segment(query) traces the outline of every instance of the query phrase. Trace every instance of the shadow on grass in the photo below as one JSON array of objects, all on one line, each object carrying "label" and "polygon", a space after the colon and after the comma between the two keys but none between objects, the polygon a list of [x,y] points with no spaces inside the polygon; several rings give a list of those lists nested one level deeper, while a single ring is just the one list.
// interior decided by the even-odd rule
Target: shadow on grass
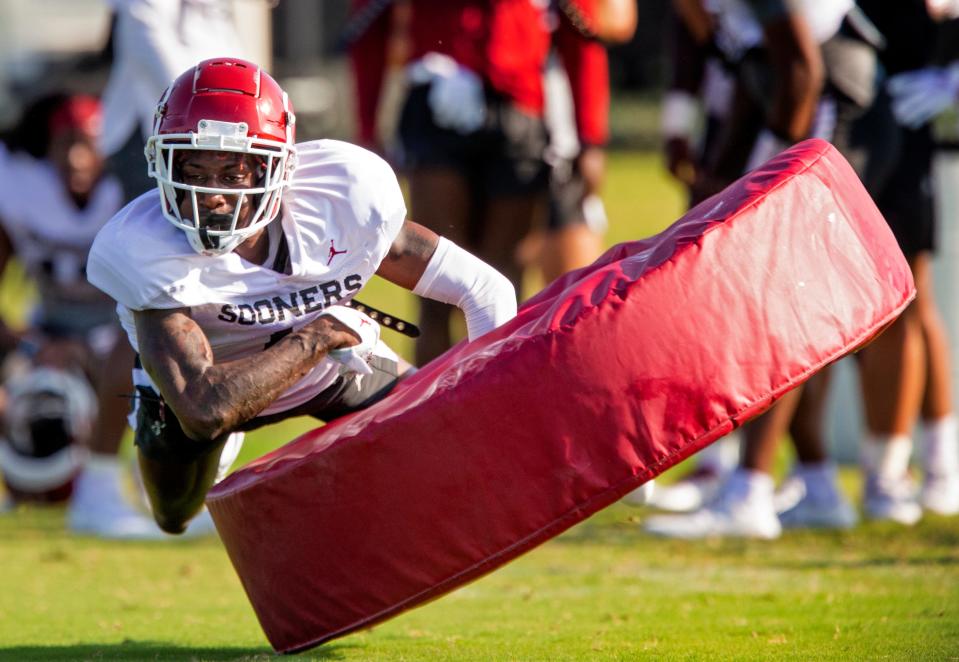
[{"label": "shadow on grass", "polygon": [[574,546],[581,545],[595,545],[621,547],[632,547],[649,544],[698,546],[707,545],[712,548],[730,551],[753,546],[802,545],[816,544],[844,549],[859,545],[865,549],[894,548],[954,549],[959,546],[959,518],[927,514],[916,527],[907,527],[891,522],[862,522],[851,530],[799,529],[786,530],[779,541],[760,541],[731,537],[726,538],[712,537],[699,540],[684,540],[655,537],[643,531],[643,523],[649,517],[668,514],[647,508],[630,508],[616,504],[569,529],[556,538],[557,544]]},{"label": "shadow on grass", "polygon": [[839,559],[831,558],[798,560],[794,562],[785,561],[767,564],[771,567],[802,570],[817,569],[856,569],[901,566],[952,566],[959,565],[959,557],[953,556],[942,555],[936,556],[902,557],[878,556],[870,558],[850,559]]},{"label": "shadow on grass", "polygon": [[[33,662],[63,661],[78,662],[107,660],[152,661],[167,661],[186,660],[193,662],[265,662],[283,659],[267,647],[251,648],[223,648],[181,647],[160,642],[127,640],[121,643],[109,644],[83,644],[71,646],[44,646],[36,645],[0,647],[0,661]],[[284,659],[299,660],[343,660],[345,650],[356,646],[334,643],[315,648]]]}]

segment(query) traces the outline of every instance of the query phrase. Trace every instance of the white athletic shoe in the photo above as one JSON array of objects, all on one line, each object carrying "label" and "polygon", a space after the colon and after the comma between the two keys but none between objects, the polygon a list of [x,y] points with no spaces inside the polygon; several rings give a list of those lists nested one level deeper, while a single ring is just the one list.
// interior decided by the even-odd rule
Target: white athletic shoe
[{"label": "white athletic shoe", "polygon": [[714,471],[704,470],[698,470],[692,474],[670,485],[658,485],[651,495],[647,505],[662,510],[673,512],[689,512],[697,510],[714,499],[723,481],[723,477]]},{"label": "white athletic shoe", "polygon": [[111,539],[135,539],[158,540],[167,537],[153,520],[124,502],[116,501],[89,501],[72,500],[68,509],[68,525],[72,532]]},{"label": "white athletic shoe", "polygon": [[940,515],[954,515],[959,514],[959,473],[936,474],[926,473],[920,496],[921,507]]},{"label": "white athletic shoe", "polygon": [[805,497],[807,490],[806,484],[802,477],[795,472],[788,475],[775,490],[774,499],[774,508],[779,515],[793,508]]},{"label": "white athletic shoe", "polygon": [[693,539],[712,537],[734,537],[768,539],[778,538],[781,534],[782,528],[774,509],[771,494],[766,497],[748,497],[741,492],[735,492],[727,488],[728,482],[720,490],[714,501],[693,513],[654,516],[647,519],[644,528],[649,533],[670,538]]},{"label": "white athletic shoe", "polygon": [[838,491],[825,494],[821,494],[805,491],[802,497],[788,509],[779,514],[780,521],[784,528],[812,528],[835,529],[850,529],[858,523],[858,514],[850,502]]},{"label": "white athletic shoe", "polygon": [[916,524],[921,518],[922,510],[915,496],[915,487],[912,480],[906,475],[897,480],[881,479],[874,474],[866,475],[863,507],[866,517],[873,520],[885,520],[892,521],[909,526]]},{"label": "white athletic shoe", "polygon": [[800,465],[784,480],[776,491],[774,502],[780,521],[784,528],[811,528],[844,529],[853,528],[858,522],[858,513],[843,493],[838,484],[834,465],[828,464]]},{"label": "white athletic shoe", "polygon": [[648,504],[656,489],[655,480],[649,480],[631,492],[625,495],[622,500],[625,503],[632,506],[644,506]]},{"label": "white athletic shoe", "polygon": [[111,484],[112,481],[95,478],[85,471],[79,475],[68,509],[67,516],[68,525],[71,530],[78,533],[112,539],[163,539],[166,535],[150,517],[128,504],[117,484]]},{"label": "white athletic shoe", "polygon": [[220,457],[217,474],[213,484],[220,483],[229,473],[232,466],[235,462],[242,448],[245,437],[245,432],[239,431],[230,433]]}]

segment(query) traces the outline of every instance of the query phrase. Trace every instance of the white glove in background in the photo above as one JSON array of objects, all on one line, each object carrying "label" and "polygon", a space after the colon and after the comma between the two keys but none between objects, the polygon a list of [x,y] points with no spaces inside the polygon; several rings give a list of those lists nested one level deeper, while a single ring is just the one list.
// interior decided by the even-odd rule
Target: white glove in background
[{"label": "white glove in background", "polygon": [[699,122],[700,110],[699,100],[693,95],[681,90],[673,89],[666,92],[661,107],[661,134],[665,139],[679,138],[690,142]]},{"label": "white glove in background", "polygon": [[904,126],[915,129],[921,126],[954,104],[959,103],[959,63],[954,63],[948,67],[930,67],[902,73],[891,77],[887,83],[887,89],[893,98],[892,109],[897,121]]},{"label": "white glove in background", "polygon": [[469,69],[462,66],[448,56],[437,53],[429,53],[409,66],[408,70],[411,83],[419,84],[429,84],[428,102],[435,122],[438,126],[466,134],[476,131],[484,124],[486,117],[485,95],[483,83],[479,76]]},{"label": "white glove in background", "polygon": [[374,374],[369,364],[373,356],[373,351],[379,341],[380,333],[380,328],[379,324],[360,311],[344,306],[335,305],[325,308],[322,314],[333,317],[348,327],[360,336],[361,340],[359,344],[349,347],[332,350],[328,353],[328,357],[340,363],[346,368],[340,373],[351,372],[363,375]]}]

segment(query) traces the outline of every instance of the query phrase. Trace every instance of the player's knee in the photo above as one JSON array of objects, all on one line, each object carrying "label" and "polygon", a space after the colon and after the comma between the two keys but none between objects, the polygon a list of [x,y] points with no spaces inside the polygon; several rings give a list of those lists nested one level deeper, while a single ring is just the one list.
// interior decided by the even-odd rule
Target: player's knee
[{"label": "player's knee", "polygon": [[154,512],[154,518],[160,529],[166,533],[176,535],[182,534],[186,530],[188,519],[178,516],[158,513]]},{"label": "player's knee", "polygon": [[203,506],[203,495],[192,495],[194,498],[167,501],[151,499],[151,508],[154,519],[160,529],[167,533],[175,535],[183,533],[191,520],[199,514]]}]

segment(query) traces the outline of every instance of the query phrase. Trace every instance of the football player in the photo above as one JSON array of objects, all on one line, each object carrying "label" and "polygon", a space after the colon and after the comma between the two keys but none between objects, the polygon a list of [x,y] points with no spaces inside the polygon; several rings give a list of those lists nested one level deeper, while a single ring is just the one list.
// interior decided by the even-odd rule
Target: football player
[{"label": "football player", "polygon": [[[546,213],[549,170],[544,157],[549,138],[544,119],[543,73],[550,45],[546,2],[476,2],[458,0],[442,3],[410,0],[408,13],[395,12],[392,31],[407,37],[409,59],[407,66],[408,89],[396,127],[409,184],[410,203],[419,221],[428,227],[448,234],[506,275],[517,289],[522,282],[522,268],[515,253],[521,241]],[[422,300],[419,319],[423,334],[417,339],[416,357],[421,363],[435,358],[451,346],[451,307]]]},{"label": "football player", "polygon": [[[0,464],[7,487],[16,501],[50,501],[71,497],[68,520],[73,530],[109,537],[155,537],[158,533],[151,520],[124,500],[123,472],[116,455],[125,430],[127,402],[117,395],[129,390],[129,373],[133,358],[116,322],[113,301],[88,284],[84,275],[86,256],[97,232],[123,204],[119,182],[103,173],[103,160],[95,145],[101,129],[101,107],[97,99],[88,96],[56,94],[37,100],[25,114],[27,121],[12,137],[11,152],[5,159],[0,211],[0,271],[16,256],[38,288],[38,301],[30,320],[30,329],[22,338],[0,321],[0,348],[19,358],[28,357],[26,371],[5,384],[9,394],[4,443],[0,443]],[[89,448],[81,470],[81,445]],[[91,382],[97,397],[88,396]]]},{"label": "football player", "polygon": [[203,61],[177,78],[158,103],[154,130],[146,148],[149,172],[159,189],[137,198],[108,223],[95,240],[88,262],[88,279],[116,300],[119,317],[138,356],[134,376],[136,388],[135,439],[145,484],[156,521],[165,532],[179,533],[201,508],[229,439],[235,448],[242,431],[301,414],[328,421],[381,400],[412,369],[381,342],[375,321],[346,305],[375,274],[424,296],[462,308],[471,340],[515,316],[516,294],[507,278],[451,242],[406,219],[406,208],[394,172],[381,158],[359,147],[330,139],[294,144],[295,113],[285,93],[261,67],[243,60],[224,58]]}]

